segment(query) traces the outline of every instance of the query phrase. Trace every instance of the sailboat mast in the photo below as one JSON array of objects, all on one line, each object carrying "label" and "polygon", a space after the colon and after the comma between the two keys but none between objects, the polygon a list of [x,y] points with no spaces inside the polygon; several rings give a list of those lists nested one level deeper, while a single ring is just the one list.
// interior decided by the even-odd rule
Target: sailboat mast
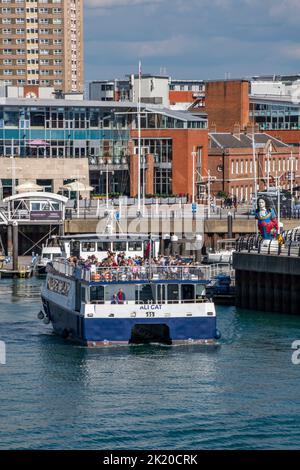
[{"label": "sailboat mast", "polygon": [[141,208],[141,173],[140,175],[141,169],[141,61],[139,61],[139,68],[138,89],[138,111],[137,115],[138,119],[138,166],[138,176],[137,180],[138,188],[138,211],[140,214]]}]

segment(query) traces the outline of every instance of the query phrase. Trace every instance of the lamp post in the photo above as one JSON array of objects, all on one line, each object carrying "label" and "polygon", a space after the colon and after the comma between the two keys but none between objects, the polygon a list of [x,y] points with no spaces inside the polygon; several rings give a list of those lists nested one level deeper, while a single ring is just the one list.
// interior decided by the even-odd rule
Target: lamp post
[{"label": "lamp post", "polygon": [[284,173],[283,173],[280,175],[278,175],[278,171],[276,171],[276,175],[275,177],[276,181],[277,197],[277,213],[278,227],[277,232],[279,236],[280,232],[280,216],[281,216],[280,212],[281,208],[280,199],[280,180],[283,175],[284,177]]},{"label": "lamp post", "polygon": [[293,153],[291,150],[290,163],[290,184],[291,202],[291,208],[290,206],[291,211],[291,215],[292,217],[293,203],[293,187],[294,169],[294,164],[293,166],[294,160]]},{"label": "lamp post", "polygon": [[[109,157],[107,157],[105,162],[106,170],[105,168],[106,180],[106,209],[108,212],[109,204],[109,173],[114,174],[114,172],[112,169],[110,172],[108,168],[109,164]],[[103,174],[102,171],[100,172],[101,176]]]},{"label": "lamp post", "polygon": [[271,151],[270,150],[270,146],[268,147],[267,156],[267,190],[271,189],[270,188],[270,158],[271,154],[270,156]]},{"label": "lamp post", "polygon": [[192,204],[196,203],[195,202],[195,159],[197,154],[196,153],[195,149],[193,149],[192,154]]}]

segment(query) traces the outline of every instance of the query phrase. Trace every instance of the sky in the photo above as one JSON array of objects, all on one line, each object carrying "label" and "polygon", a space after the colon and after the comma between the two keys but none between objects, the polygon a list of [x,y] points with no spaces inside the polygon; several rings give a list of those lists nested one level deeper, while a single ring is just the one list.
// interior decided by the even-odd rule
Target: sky
[{"label": "sky", "polygon": [[142,73],[166,74],[175,79],[210,79],[230,77],[235,78],[264,74],[277,74],[300,73],[300,36],[299,32],[300,14],[300,0],[84,0],[85,80],[123,78],[129,74],[138,72],[138,61],[142,60]]}]

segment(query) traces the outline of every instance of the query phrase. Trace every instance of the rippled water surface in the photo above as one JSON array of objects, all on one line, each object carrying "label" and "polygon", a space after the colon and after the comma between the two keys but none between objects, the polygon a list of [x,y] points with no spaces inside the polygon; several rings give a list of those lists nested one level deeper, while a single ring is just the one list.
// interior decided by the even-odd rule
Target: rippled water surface
[{"label": "rippled water surface", "polygon": [[213,449],[288,449],[300,447],[300,367],[291,364],[291,342],[300,338],[300,317],[238,311],[232,307],[218,307],[218,324],[223,336],[220,347],[205,349],[198,346],[179,347],[141,346],[90,350],[67,343],[52,334],[51,326],[38,321],[36,315],[39,310],[41,281],[32,279],[15,281],[0,280],[0,339],[5,341],[7,346],[7,364],[0,367],[0,448],[37,449]]}]

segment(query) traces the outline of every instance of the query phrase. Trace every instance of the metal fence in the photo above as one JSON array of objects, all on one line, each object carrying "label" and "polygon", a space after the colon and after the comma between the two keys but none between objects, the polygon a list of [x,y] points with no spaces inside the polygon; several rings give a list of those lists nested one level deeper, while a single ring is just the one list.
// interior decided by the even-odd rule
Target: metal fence
[{"label": "metal fence", "polygon": [[276,239],[270,240],[264,240],[258,235],[253,235],[246,237],[241,237],[237,240],[236,245],[236,252],[243,252],[260,254],[281,256],[296,257],[300,257],[300,229],[287,231],[282,233],[282,238],[280,241]]},{"label": "metal fence", "polygon": [[88,282],[92,281],[105,282],[151,281],[177,281],[209,281],[220,274],[224,274],[234,278],[234,272],[230,264],[218,264],[206,266],[204,265],[189,265],[185,266],[179,265],[159,266],[155,264],[144,266],[129,266],[109,267],[93,265],[89,267],[81,266],[75,266],[65,260],[57,260],[53,262],[53,267],[49,266],[48,271],[54,270],[56,272],[62,274],[67,277],[74,277]]}]

